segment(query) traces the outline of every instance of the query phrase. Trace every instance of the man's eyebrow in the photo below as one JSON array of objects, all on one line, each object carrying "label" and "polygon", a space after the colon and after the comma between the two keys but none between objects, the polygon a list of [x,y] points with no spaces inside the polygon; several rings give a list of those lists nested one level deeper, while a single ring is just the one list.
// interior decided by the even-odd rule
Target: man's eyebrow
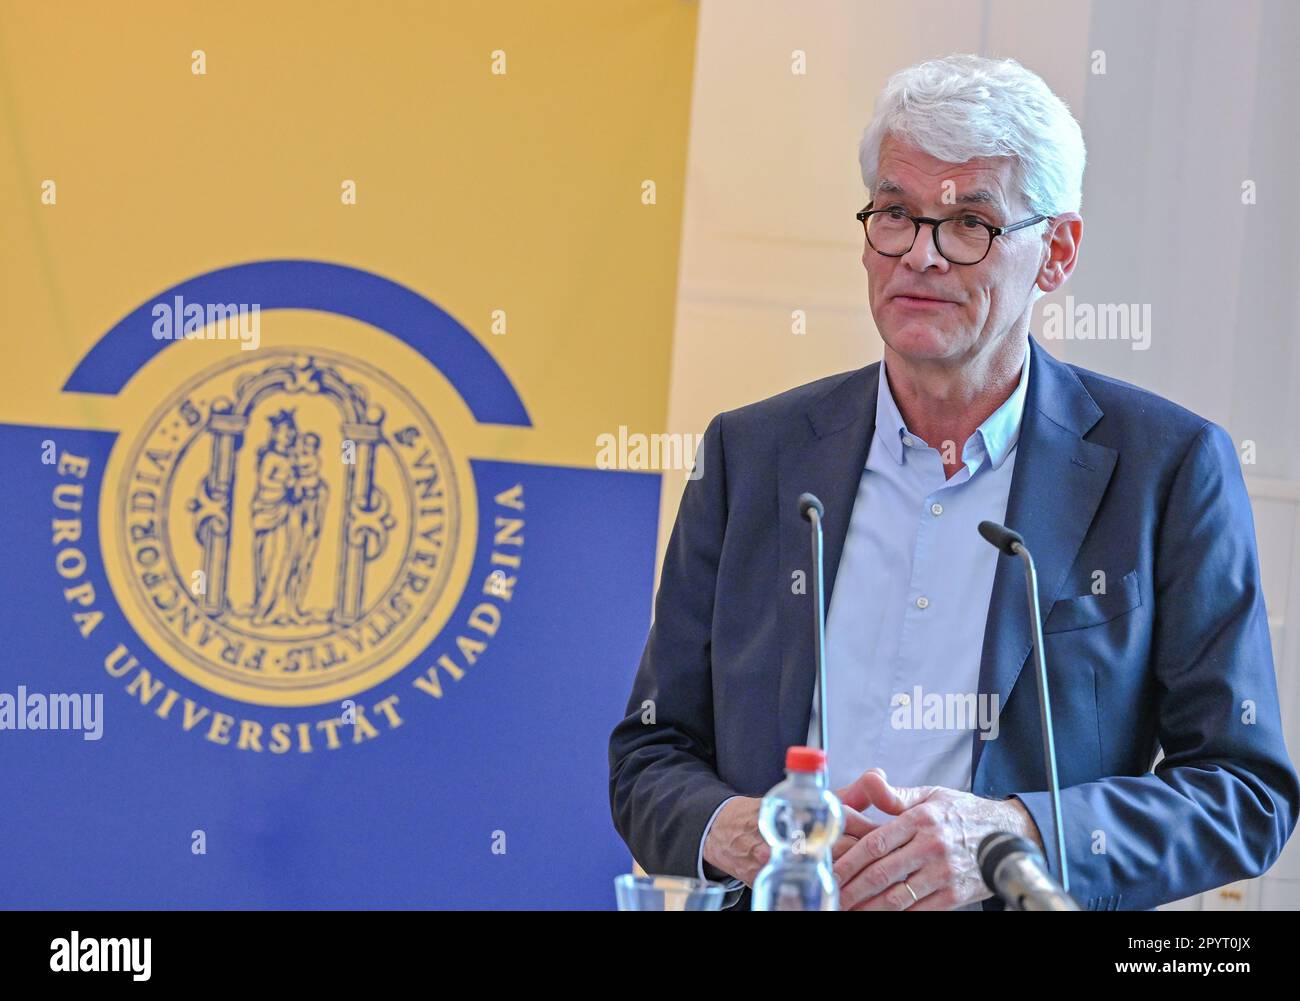
[{"label": "man's eyebrow", "polygon": [[975,190],[977,191],[966,192],[957,198],[957,203],[966,204],[979,204],[1000,205],[1001,199],[995,194],[986,190]]},{"label": "man's eyebrow", "polygon": [[[955,199],[955,204],[974,204],[1000,206],[1001,200],[997,194],[987,190],[980,189],[964,193]],[[882,179],[877,183],[876,193],[881,194],[885,193],[908,197],[906,190],[900,185],[890,179]]]}]

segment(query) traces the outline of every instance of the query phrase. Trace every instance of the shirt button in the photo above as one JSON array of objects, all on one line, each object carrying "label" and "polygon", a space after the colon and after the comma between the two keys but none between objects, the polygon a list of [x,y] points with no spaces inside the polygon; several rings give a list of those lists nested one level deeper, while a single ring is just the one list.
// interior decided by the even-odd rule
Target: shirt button
[{"label": "shirt button", "polygon": [[928,597],[923,596],[919,596],[915,602],[917,608],[924,609],[928,607],[929,603]]},{"label": "shirt button", "polygon": [[903,443],[908,447],[912,447],[914,443],[913,439],[910,436],[904,435],[902,439]]},{"label": "shirt button", "polygon": [[936,502],[931,505],[930,510],[933,516],[940,516],[943,512],[943,508],[942,504]]},{"label": "shirt button", "polygon": [[902,693],[897,696],[896,704],[906,706],[910,704],[910,698],[906,693]]}]

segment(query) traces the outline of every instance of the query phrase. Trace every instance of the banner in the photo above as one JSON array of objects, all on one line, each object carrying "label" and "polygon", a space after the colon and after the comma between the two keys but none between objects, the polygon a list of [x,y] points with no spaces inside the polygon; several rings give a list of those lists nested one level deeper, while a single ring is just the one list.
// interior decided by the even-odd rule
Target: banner
[{"label": "banner", "polygon": [[612,877],[631,863],[609,820],[606,741],[624,706],[650,615],[661,476],[600,461],[600,442],[625,430],[665,425],[696,8],[670,0],[630,3],[0,4],[0,218],[0,338],[0,498],[0,787],[10,818],[0,829],[0,907],[229,908],[612,907]]}]

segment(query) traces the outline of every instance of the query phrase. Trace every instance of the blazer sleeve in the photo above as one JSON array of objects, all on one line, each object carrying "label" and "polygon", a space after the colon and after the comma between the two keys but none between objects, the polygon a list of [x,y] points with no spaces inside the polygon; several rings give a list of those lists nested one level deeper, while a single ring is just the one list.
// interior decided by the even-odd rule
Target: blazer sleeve
[{"label": "blazer sleeve", "polygon": [[[1222,428],[1207,422],[1194,439],[1177,470],[1157,533],[1154,591],[1156,607],[1152,654],[1159,741],[1165,755],[1150,774],[1104,778],[1062,790],[1062,812],[1071,894],[1089,909],[1148,908],[1265,872],[1277,858],[1296,824],[1300,787],[1285,746],[1265,606],[1261,589],[1252,512],[1232,440]],[[1033,817],[1047,845],[1053,844],[1049,793],[1038,791],[1016,793]],[[1049,864],[1058,869],[1049,847]]]},{"label": "blazer sleeve", "polygon": [[711,421],[697,450],[695,471],[686,486],[664,559],[653,622],[639,665],[624,719],[614,729],[609,744],[611,809],[615,826],[642,867],[654,874],[695,876],[702,835],[719,804],[737,793],[716,774],[711,659],[711,633],[718,569],[727,523],[727,493],[722,418],[720,414]]}]

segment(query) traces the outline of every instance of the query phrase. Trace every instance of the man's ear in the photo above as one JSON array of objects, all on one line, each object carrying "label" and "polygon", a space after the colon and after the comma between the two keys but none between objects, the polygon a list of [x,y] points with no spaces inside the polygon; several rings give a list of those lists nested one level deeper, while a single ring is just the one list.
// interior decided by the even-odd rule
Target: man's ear
[{"label": "man's ear", "polygon": [[1077,264],[1082,234],[1083,221],[1079,213],[1067,212],[1056,216],[1052,222],[1046,241],[1047,253],[1036,277],[1036,286],[1045,293],[1053,292],[1064,284]]}]

